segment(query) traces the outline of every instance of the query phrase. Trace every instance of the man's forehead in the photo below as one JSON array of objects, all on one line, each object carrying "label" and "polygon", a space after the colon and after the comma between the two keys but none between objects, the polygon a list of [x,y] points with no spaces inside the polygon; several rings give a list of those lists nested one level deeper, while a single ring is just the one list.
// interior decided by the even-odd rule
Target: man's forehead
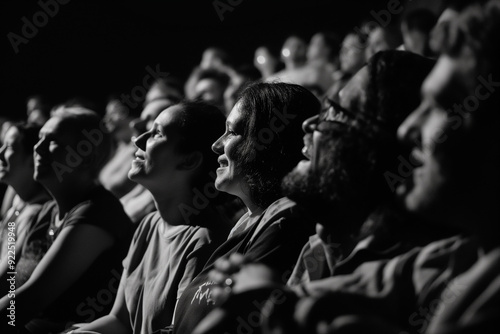
[{"label": "man's forehead", "polygon": [[434,68],[424,82],[422,88],[422,93],[424,97],[433,99],[444,107],[447,108],[451,108],[454,103],[461,104],[468,94],[468,88],[472,83],[469,81],[473,80],[472,72],[472,68],[460,59],[442,55],[439,59]]},{"label": "man's forehead", "polygon": [[155,119],[161,112],[162,111],[166,109],[173,104],[169,101],[165,99],[160,99],[162,100],[153,101],[146,105],[141,114],[141,119],[145,120],[148,119]]},{"label": "man's forehead", "polygon": [[365,65],[362,69],[357,72],[354,76],[339,93],[339,103],[342,107],[346,108],[350,108],[354,101],[359,105],[364,105],[366,101],[366,92],[369,80],[368,81],[369,76],[368,69]]}]

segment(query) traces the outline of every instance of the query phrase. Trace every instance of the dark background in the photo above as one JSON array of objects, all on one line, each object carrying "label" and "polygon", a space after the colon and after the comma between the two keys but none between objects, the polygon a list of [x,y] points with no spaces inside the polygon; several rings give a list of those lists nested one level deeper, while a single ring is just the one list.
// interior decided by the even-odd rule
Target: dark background
[{"label": "dark background", "polygon": [[[9,32],[22,36],[23,16],[33,23],[33,16],[43,9],[37,1],[10,1],[0,5],[0,21],[2,25],[0,98],[2,102],[0,116],[24,118],[26,97],[31,94],[38,93],[46,94],[56,102],[78,95],[94,99],[102,108],[109,93],[129,93],[134,86],[141,85],[148,65],[154,68],[158,63],[161,70],[185,79],[195,65],[199,63],[203,49],[213,45],[223,47],[233,56],[237,64],[252,63],[254,51],[259,45],[268,45],[277,55],[285,38],[292,33],[298,33],[308,40],[316,31],[331,30],[343,34],[357,26],[363,18],[373,20],[370,12],[386,9],[389,0],[349,1],[305,0],[301,1],[243,0],[219,0],[220,4],[240,3],[230,11],[225,12],[222,22],[214,8],[214,0],[196,1],[130,1],[124,2],[71,0],[66,4],[59,4],[58,13],[49,19],[26,44],[20,44],[17,55],[7,37]],[[406,9],[418,6],[431,6],[437,9],[437,1],[401,1]],[[40,0],[45,3],[57,0]]]}]

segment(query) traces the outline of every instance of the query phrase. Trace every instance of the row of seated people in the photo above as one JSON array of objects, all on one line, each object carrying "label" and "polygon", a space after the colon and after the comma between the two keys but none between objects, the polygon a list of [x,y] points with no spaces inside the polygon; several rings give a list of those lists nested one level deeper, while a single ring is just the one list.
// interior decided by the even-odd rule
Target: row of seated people
[{"label": "row of seated people", "polygon": [[[150,213],[135,227],[117,197],[100,185],[99,174],[113,149],[109,132],[96,112],[80,107],[60,107],[40,129],[32,125],[16,124],[7,130],[0,153],[0,178],[15,190],[19,198],[11,208],[2,233],[2,247],[15,243],[15,259],[2,258],[2,283],[9,292],[0,301],[0,313],[13,322],[2,322],[2,331],[29,333],[85,332],[110,333],[254,333],[398,333],[402,331],[425,333],[463,333],[494,332],[494,319],[499,310],[498,175],[498,65],[499,48],[492,44],[499,30],[500,2],[494,0],[468,5],[435,31],[437,61],[404,51],[377,52],[324,107],[308,89],[291,83],[255,83],[243,89],[226,119],[217,107],[203,102],[186,101],[162,106],[145,130],[131,140],[136,149],[127,167],[128,178],[148,190],[157,211]],[[228,223],[228,209],[237,197],[247,210],[234,226]],[[19,235],[25,208],[32,208],[31,221]],[[22,244],[14,240],[23,233]]]}]

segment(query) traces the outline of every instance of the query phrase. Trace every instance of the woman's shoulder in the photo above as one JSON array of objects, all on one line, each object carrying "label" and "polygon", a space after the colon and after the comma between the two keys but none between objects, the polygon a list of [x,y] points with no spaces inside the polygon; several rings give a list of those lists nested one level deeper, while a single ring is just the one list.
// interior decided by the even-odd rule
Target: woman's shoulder
[{"label": "woman's shoulder", "polygon": [[90,194],[88,199],[79,203],[69,211],[62,226],[78,225],[82,224],[98,226],[115,236],[123,236],[130,232],[132,227],[132,223],[130,219],[126,214],[119,200],[111,193],[102,187],[98,187]]},{"label": "woman's shoulder", "polygon": [[278,223],[284,220],[295,220],[302,221],[311,219],[302,209],[293,201],[286,197],[283,197],[270,204],[267,208],[262,215],[261,225],[267,222],[273,222]]}]

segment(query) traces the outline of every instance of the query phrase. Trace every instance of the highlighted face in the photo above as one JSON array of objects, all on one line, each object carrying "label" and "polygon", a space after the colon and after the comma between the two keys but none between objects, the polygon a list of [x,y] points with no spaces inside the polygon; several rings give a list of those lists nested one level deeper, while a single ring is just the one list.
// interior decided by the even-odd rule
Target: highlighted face
[{"label": "highlighted face", "polygon": [[449,221],[461,215],[462,209],[470,206],[470,197],[485,177],[479,172],[481,164],[473,162],[477,148],[474,144],[471,128],[473,113],[469,114],[460,112],[460,108],[467,105],[467,101],[471,96],[469,87],[471,82],[468,78],[474,78],[470,62],[453,59],[447,56],[441,56],[435,67],[425,81],[422,87],[422,103],[401,125],[398,130],[399,139],[413,146],[410,161],[415,167],[409,181],[399,187],[397,191],[408,210],[434,220]]},{"label": "highlighted face", "polygon": [[27,152],[22,145],[23,136],[16,127],[11,127],[6,133],[4,137],[3,144],[0,148],[0,181],[13,186],[21,186],[25,180],[33,177],[33,160],[31,152]]},{"label": "highlighted face", "polygon": [[34,178],[50,189],[50,184],[60,183],[64,178],[62,176],[70,174],[82,163],[82,157],[78,154],[74,148],[76,139],[73,135],[68,123],[62,118],[57,116],[49,119],[44,125],[40,131],[39,136],[40,139],[34,148],[34,159],[35,167]]},{"label": "highlighted face", "polygon": [[218,161],[220,166],[217,170],[217,178],[215,181],[215,186],[218,190],[226,192],[239,197],[245,196],[245,191],[248,187],[243,179],[240,167],[240,160],[236,150],[244,143],[243,130],[244,122],[243,115],[241,111],[241,104],[239,101],[233,108],[226,121],[226,132],[213,144],[212,149],[218,155]]},{"label": "highlighted face", "polygon": [[182,106],[175,105],[168,108],[160,113],[149,130],[137,137],[134,143],[137,148],[134,159],[131,164],[131,168],[128,174],[130,179],[142,185],[148,189],[156,189],[160,187],[167,189],[169,182],[175,182],[175,174],[181,161],[183,156],[178,150],[181,140],[180,124],[181,120]]},{"label": "highlighted face", "polygon": [[[363,67],[341,92],[339,103],[325,109],[318,115],[308,119],[303,123],[304,137],[304,147],[302,151],[305,158],[284,179],[282,184],[285,194],[302,205],[315,207],[319,205],[324,211],[328,210],[332,203],[339,200],[339,185],[342,179],[342,169],[351,168],[352,161],[335,160],[333,157],[337,156],[339,151],[339,143],[344,146],[350,142],[346,137],[348,127],[344,121],[346,116],[364,104],[366,97],[365,91],[369,81],[368,71]],[[342,186],[346,187],[346,180]]]}]

